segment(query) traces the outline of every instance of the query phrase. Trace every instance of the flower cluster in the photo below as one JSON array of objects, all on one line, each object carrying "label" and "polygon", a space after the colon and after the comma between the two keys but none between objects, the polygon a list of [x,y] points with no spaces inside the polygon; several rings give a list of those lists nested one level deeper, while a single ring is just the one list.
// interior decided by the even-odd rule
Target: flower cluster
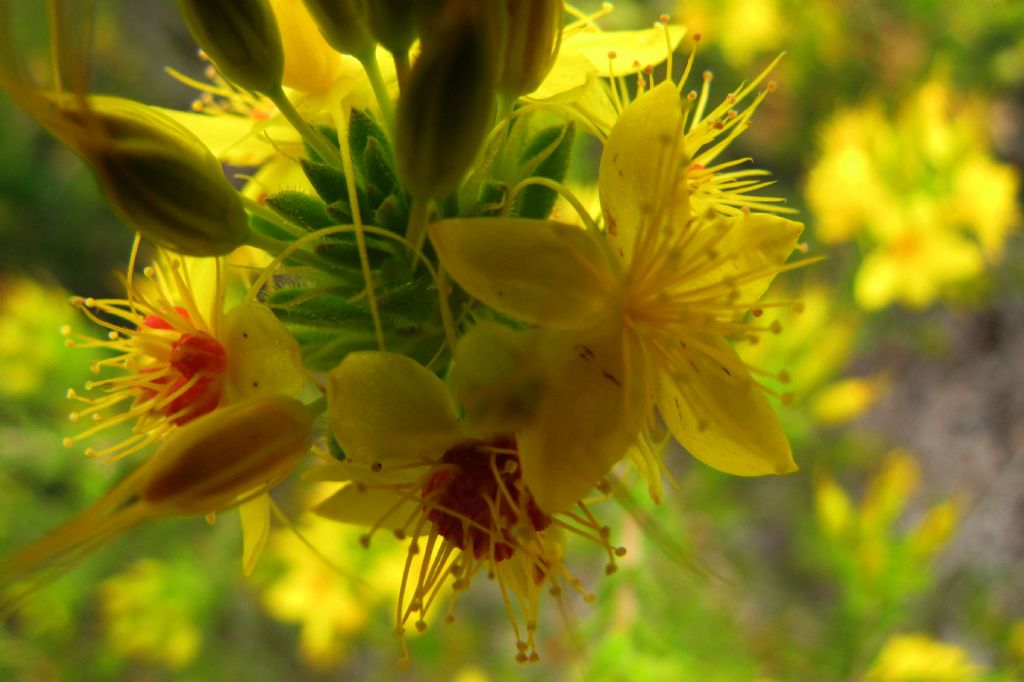
[{"label": "flower cluster", "polygon": [[[137,236],[122,300],[75,297],[72,301],[104,336],[66,327],[67,345],[107,351],[84,390],[69,390],[77,430],[65,444],[90,443],[85,454],[101,458],[144,457],[144,462],[81,516],[0,563],[2,582],[25,581],[5,594],[2,611],[29,597],[49,568],[68,565],[137,523],[159,516],[207,515],[239,506],[245,532],[244,569],[250,571],[269,535],[273,490],[310,454],[306,477],[335,487],[311,512],[333,522],[365,526],[364,544],[385,529],[408,543],[397,599],[396,635],[426,628],[431,607],[450,594],[449,619],[457,596],[482,570],[496,582],[513,628],[518,661],[538,659],[536,632],[544,593],[593,596],[567,565],[568,539],[583,538],[605,551],[609,575],[626,549],[614,543],[596,508],[621,484],[612,469],[632,461],[660,500],[663,450],[673,441],[716,470],[743,476],[785,474],[797,468],[771,399],[791,399],[769,387],[787,377],[750,366],[732,347],[782,330],[761,320],[765,308],[795,305],[761,300],[775,276],[811,261],[797,256],[802,225],[786,219],[782,200],[757,193],[771,184],[766,173],[722,156],[775,86],[766,70],[713,104],[710,72],[688,91],[699,35],[685,64],[672,59],[686,31],[664,17],[648,30],[610,33],[559,1],[480,3],[463,0],[413,4],[273,0],[180,0],[179,7],[208,67],[205,82],[172,74],[202,91],[190,112],[172,112],[87,92],[84,74],[64,74],[45,88],[26,80],[12,50],[1,54],[0,86],[93,168],[110,203]],[[602,144],[595,207],[566,183],[574,141],[585,133]],[[54,8],[56,71],[86,60],[69,38],[59,2]],[[235,188],[221,166],[247,166],[245,187]],[[158,246],[152,265],[134,272],[144,243]],[[8,43],[11,16],[0,16],[0,43]]]}]

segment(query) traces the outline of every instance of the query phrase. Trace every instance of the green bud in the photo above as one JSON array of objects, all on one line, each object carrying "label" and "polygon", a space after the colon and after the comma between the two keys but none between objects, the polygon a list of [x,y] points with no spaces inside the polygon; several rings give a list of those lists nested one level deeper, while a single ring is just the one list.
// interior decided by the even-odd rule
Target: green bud
[{"label": "green bud", "polygon": [[416,0],[375,0],[369,3],[369,21],[372,32],[378,42],[391,52],[395,54],[403,54],[407,52],[416,38]]},{"label": "green bud", "polygon": [[563,0],[506,0],[507,14],[507,27],[502,71],[497,87],[500,92],[513,98],[530,93],[538,87],[552,67],[559,49],[564,18]]},{"label": "green bud", "polygon": [[355,56],[361,59],[374,54],[375,40],[369,29],[369,18],[366,0],[302,0],[327,43],[338,52]]},{"label": "green bud", "polygon": [[267,94],[280,88],[284,72],[284,54],[278,26],[270,4],[265,0],[179,0],[180,10],[196,42],[207,54],[225,78],[242,88]]},{"label": "green bud", "polygon": [[220,163],[192,133],[155,109],[129,100],[104,97],[91,99],[85,111],[63,110],[52,119],[52,130],[94,168],[101,186],[111,205],[121,218],[150,241],[182,254],[199,256],[224,255],[244,243],[249,233],[248,221],[240,196],[224,175]]},{"label": "green bud", "polygon": [[323,200],[300,191],[288,190],[282,190],[267,197],[266,204],[277,213],[294,224],[311,231],[321,229],[333,225],[334,221],[328,214]]},{"label": "green bud", "polygon": [[412,195],[419,198],[433,198],[446,195],[453,191],[473,162],[492,123],[497,73],[496,26],[500,24],[500,17],[493,3],[456,2],[449,3],[412,69],[406,89],[402,93],[398,106],[396,132],[396,155],[400,175]]}]

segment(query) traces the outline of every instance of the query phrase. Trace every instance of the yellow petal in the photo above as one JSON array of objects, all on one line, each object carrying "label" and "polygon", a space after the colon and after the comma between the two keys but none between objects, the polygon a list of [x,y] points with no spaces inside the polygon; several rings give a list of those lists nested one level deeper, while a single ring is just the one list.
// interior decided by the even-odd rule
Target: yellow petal
[{"label": "yellow petal", "polygon": [[344,487],[313,508],[314,513],[325,518],[344,523],[372,527],[377,526],[391,530],[403,529],[411,533],[415,528],[404,529],[408,520],[415,517],[421,506],[416,501],[402,498],[400,493],[379,489],[370,489],[358,484],[352,484]]},{"label": "yellow petal", "polygon": [[659,389],[658,406],[664,420],[675,438],[695,457],[720,471],[741,476],[753,476],[790,473],[797,469],[778,417],[761,390],[756,387],[749,375],[737,377],[743,364],[725,339],[708,337],[702,341],[713,348],[732,369],[726,370],[723,364],[707,356],[695,354],[682,375],[674,378],[665,377]]},{"label": "yellow petal", "polygon": [[243,574],[247,576],[251,574],[269,536],[270,522],[270,515],[269,496],[264,493],[239,506],[239,511],[243,536],[243,553],[242,562]]},{"label": "yellow petal", "polygon": [[293,88],[306,92],[321,92],[329,88],[341,71],[341,55],[332,49],[323,38],[301,0],[270,0],[280,31],[285,60],[283,82],[286,87]]},{"label": "yellow petal", "polygon": [[589,327],[606,314],[615,277],[599,242],[589,233],[577,227],[547,221],[493,218],[468,218],[438,221],[429,226],[429,234],[443,265],[467,292],[487,305],[524,321],[553,328],[578,329]]},{"label": "yellow petal", "polygon": [[[603,77],[611,75],[617,77],[635,73],[645,67],[659,64],[667,59],[671,48],[673,52],[686,33],[685,27],[677,25],[659,26],[649,29],[626,31],[600,31],[582,30],[564,38],[556,66],[564,54],[566,60],[578,55],[586,59],[595,71]],[[609,59],[609,53],[614,53],[614,59]]]},{"label": "yellow petal", "polygon": [[714,265],[707,272],[688,279],[678,292],[692,291],[716,284],[726,284],[736,293],[735,301],[740,304],[751,306],[760,299],[782,266],[793,252],[803,228],[803,224],[768,214],[740,213],[731,217],[716,217],[712,219],[715,224],[711,229],[721,229],[722,237],[711,242],[711,247],[717,254]]},{"label": "yellow petal", "polygon": [[349,460],[361,464],[382,463],[386,468],[388,464],[428,458],[437,458],[462,438],[453,401],[448,390],[438,377],[408,357],[396,353],[372,351],[361,351],[350,354],[328,374],[328,413],[332,432]]},{"label": "yellow petal", "polygon": [[221,341],[227,353],[226,391],[228,401],[234,401],[261,395],[276,394],[294,396],[303,388],[304,376],[299,347],[293,336],[267,307],[254,303],[243,303],[228,312],[224,317]]},{"label": "yellow petal", "polygon": [[596,333],[549,332],[538,345],[538,352],[546,371],[542,402],[536,419],[517,433],[524,481],[540,507],[550,513],[564,510],[586,496],[615,463],[624,457],[640,430],[647,411],[646,394],[646,374],[643,367],[627,362],[621,327],[611,327]]},{"label": "yellow petal", "polygon": [[166,109],[158,110],[188,129],[222,162],[239,166],[254,166],[259,165],[278,152],[262,134],[265,130],[276,143],[298,142],[297,134],[285,125],[282,118],[281,124],[268,127],[268,123],[237,115],[214,116],[205,114]]},{"label": "yellow petal", "polygon": [[612,129],[601,156],[598,184],[608,237],[617,253],[627,262],[631,262],[635,240],[642,229],[653,229],[651,222],[657,220],[660,227],[682,232],[689,218],[689,201],[684,172],[690,160],[683,143],[683,117],[680,96],[672,82],[666,82],[641,95],[628,106]]}]

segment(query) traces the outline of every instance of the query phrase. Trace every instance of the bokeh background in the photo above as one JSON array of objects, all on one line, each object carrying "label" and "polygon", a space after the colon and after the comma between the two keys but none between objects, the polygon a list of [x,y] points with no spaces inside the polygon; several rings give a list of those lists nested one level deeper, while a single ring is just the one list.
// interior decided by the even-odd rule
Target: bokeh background
[{"label": "bokeh background", "polygon": [[[613,576],[586,546],[571,547],[572,564],[599,600],[549,600],[541,630],[541,663],[519,666],[498,593],[483,579],[460,602],[454,624],[436,623],[411,640],[413,665],[400,674],[392,629],[395,589],[405,550],[387,537],[363,550],[356,531],[316,522],[298,513],[310,491],[297,486],[279,491],[278,500],[330,564],[281,527],[253,576],[242,578],[237,521],[165,520],[140,529],[88,560],[36,597],[24,614],[0,627],[0,678],[23,680],[397,679],[478,682],[489,680],[1024,680],[1024,242],[1020,234],[1024,142],[1024,4],[1018,0],[688,0],[676,3],[618,3],[604,27],[646,27],[663,12],[701,36],[697,67],[714,73],[713,93],[723,96],[786,51],[773,77],[778,86],[730,153],[774,172],[774,188],[807,224],[806,247],[827,261],[784,277],[770,297],[803,301],[776,314],[783,333],[742,350],[755,365],[788,374],[795,401],[781,410],[801,472],[782,478],[750,481],[721,475],[674,451],[665,460],[672,478],[661,506],[651,505],[643,488],[598,505],[629,553]],[[64,349],[60,327],[81,324],[66,295],[116,295],[131,237],[104,206],[89,171],[0,95],[0,550],[6,553],[76,514],[118,476],[118,466],[91,461],[59,446],[69,427],[64,392],[89,378],[90,351]],[[196,94],[163,73],[165,65],[196,75],[203,69],[171,2],[98,2],[93,67],[94,89],[185,109]],[[45,11],[19,3],[19,47],[30,70],[47,72]],[[594,150],[583,144],[572,171],[578,183],[594,178]]]}]

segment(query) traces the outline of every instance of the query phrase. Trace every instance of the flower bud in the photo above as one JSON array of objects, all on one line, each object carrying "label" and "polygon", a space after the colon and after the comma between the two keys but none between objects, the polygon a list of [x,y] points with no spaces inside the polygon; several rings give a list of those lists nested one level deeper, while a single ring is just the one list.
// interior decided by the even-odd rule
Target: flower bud
[{"label": "flower bud", "polygon": [[410,192],[416,197],[427,198],[443,196],[453,191],[474,160],[492,123],[499,51],[494,40],[501,19],[494,3],[460,2],[456,0],[448,4],[444,14],[432,31],[429,40],[424,39],[422,54],[413,66],[406,89],[402,92],[397,111],[396,152],[400,175]]},{"label": "flower bud", "polygon": [[412,0],[375,0],[369,3],[369,19],[371,31],[378,42],[394,54],[405,54],[410,48],[416,37],[416,3]]},{"label": "flower bud", "polygon": [[506,0],[507,14],[507,27],[502,71],[498,84],[498,91],[511,97],[516,97],[530,93],[538,87],[553,65],[560,46],[564,15],[563,0]]},{"label": "flower bud", "polygon": [[254,398],[216,410],[175,431],[147,464],[139,489],[142,502],[161,511],[177,514],[202,514],[230,507],[243,495],[268,489],[287,476],[311,446],[313,415],[296,399],[278,395],[268,395]]},{"label": "flower bud", "polygon": [[180,10],[196,42],[207,54],[226,79],[243,88],[253,91],[267,93],[275,90],[281,86],[284,70],[284,54],[280,35],[273,11],[267,0],[179,0]]},{"label": "flower bud", "polygon": [[361,58],[374,55],[375,41],[369,30],[369,18],[366,0],[303,0],[325,40],[337,51]]},{"label": "flower bud", "polygon": [[101,186],[114,210],[134,229],[156,244],[182,254],[200,256],[222,255],[232,251],[247,239],[249,228],[241,197],[224,175],[220,163],[190,131],[154,109],[133,101],[99,96],[89,100],[83,110],[62,110],[42,122],[94,168]]}]

